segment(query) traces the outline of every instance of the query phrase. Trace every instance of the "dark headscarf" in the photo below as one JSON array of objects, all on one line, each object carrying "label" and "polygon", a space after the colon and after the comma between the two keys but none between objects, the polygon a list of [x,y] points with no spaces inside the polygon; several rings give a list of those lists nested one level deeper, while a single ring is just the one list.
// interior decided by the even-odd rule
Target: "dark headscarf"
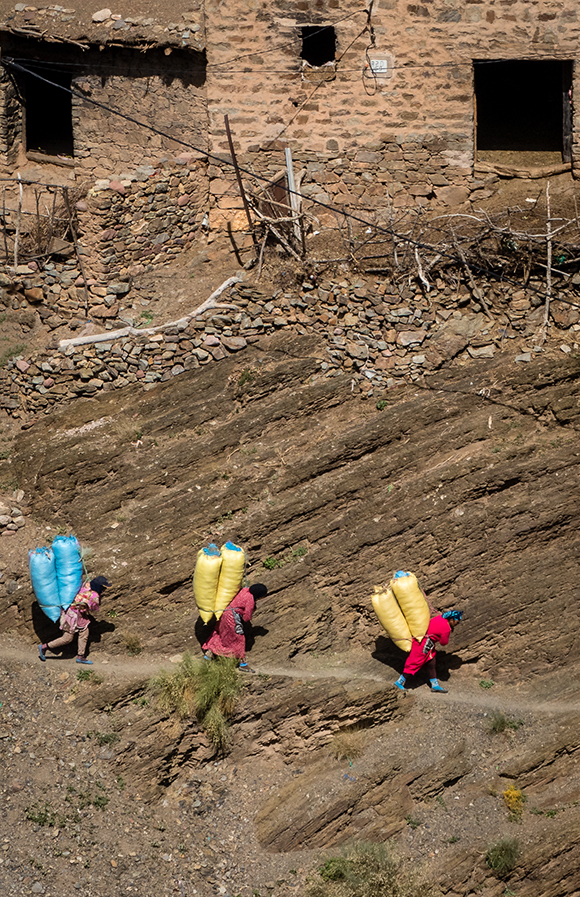
[{"label": "dark headscarf", "polygon": [[100,596],[101,596],[104,589],[111,586],[111,583],[103,576],[98,576],[90,581],[90,586],[91,590],[95,592]]},{"label": "dark headscarf", "polygon": [[264,584],[258,583],[249,587],[249,590],[253,596],[255,600],[265,597],[268,593],[268,588]]}]

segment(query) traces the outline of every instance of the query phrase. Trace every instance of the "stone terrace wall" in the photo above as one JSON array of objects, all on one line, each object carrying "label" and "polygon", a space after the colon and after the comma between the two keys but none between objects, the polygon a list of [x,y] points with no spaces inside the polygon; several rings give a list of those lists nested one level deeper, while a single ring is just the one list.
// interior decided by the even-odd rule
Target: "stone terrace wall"
[{"label": "stone terrace wall", "polygon": [[[301,207],[326,227],[337,228],[337,214],[319,203],[360,216],[372,223],[388,227],[393,222],[393,209],[417,209],[435,199],[442,208],[453,209],[470,200],[474,201],[491,196],[500,179],[491,173],[480,178],[459,178],[445,153],[441,152],[441,141],[433,140],[428,146],[410,142],[386,143],[377,139],[362,148],[355,147],[340,154],[299,151],[292,154],[295,173],[304,173],[300,188],[304,201]],[[223,231],[230,225],[234,231],[248,231],[247,218],[241,207],[239,192],[231,165],[226,162],[221,167],[214,157],[209,165],[210,227]],[[246,186],[260,187],[279,174],[285,165],[283,151],[278,149],[270,152],[249,152],[238,156],[239,165],[247,172],[260,172],[260,179],[244,178]],[[355,229],[362,225],[353,221]]]},{"label": "stone terrace wall", "polygon": [[[204,158],[196,159],[192,154],[184,153],[177,156],[157,161],[157,166],[143,165],[119,179],[100,179],[93,185],[86,200],[77,204],[77,212],[83,235],[82,242],[88,257],[87,264],[95,279],[99,281],[130,277],[143,272],[155,265],[169,261],[190,244],[199,228],[208,207],[207,165]],[[114,302],[104,317],[114,317],[118,310]]]},{"label": "stone terrace wall", "polygon": [[[339,172],[344,191],[363,187],[359,163],[369,161],[369,176],[378,167],[382,192],[372,201],[376,208],[386,204],[386,186],[400,204],[422,197],[438,201],[458,198],[473,186],[474,130],[473,59],[575,60],[580,42],[580,24],[576,0],[531,3],[526,0],[490,0],[484,5],[456,0],[438,0],[410,5],[402,0],[386,0],[373,6],[374,45],[365,29],[366,15],[357,0],[300,0],[273,0],[266,8],[240,0],[225,3],[207,5],[208,65],[207,85],[212,149],[218,153],[227,151],[223,116],[228,113],[237,151],[259,171],[269,163],[269,153],[288,144],[298,160],[316,157],[325,165],[318,182],[323,186],[330,166],[331,178]],[[302,70],[300,28],[305,25],[333,25],[337,35],[336,64],[320,74]],[[573,153],[575,171],[580,173],[580,103],[575,103]],[[387,73],[373,78],[367,64],[370,57],[387,62]],[[580,90],[578,71],[573,88]],[[462,194],[453,194],[450,188],[460,188]]]},{"label": "stone terrace wall", "polygon": [[[123,298],[130,292],[132,277],[170,261],[190,245],[199,229],[208,204],[206,164],[186,154],[158,161],[157,167],[147,165],[126,174],[123,180],[99,180],[89,191],[87,197],[76,202],[79,236],[78,247],[82,268],[71,244],[66,247],[67,261],[48,259],[41,266],[35,261],[14,267],[4,266],[0,279],[1,302],[28,317],[35,310],[51,331],[67,322],[73,330],[93,321],[110,327],[121,311]],[[41,202],[50,209],[54,193],[41,193]],[[40,187],[25,184],[23,190],[30,206],[30,193]]]},{"label": "stone terrace wall", "polygon": [[[542,284],[530,282],[529,288],[515,293],[508,287],[489,284],[485,290],[486,302],[492,308],[493,322],[485,315],[466,287],[457,289],[438,279],[426,298],[418,286],[398,290],[385,280],[361,279],[353,281],[306,281],[298,292],[269,291],[256,285],[239,283],[220,299],[237,305],[237,310],[210,310],[204,319],[151,335],[128,337],[106,343],[40,352],[33,356],[13,358],[0,372],[0,408],[19,418],[50,411],[58,403],[141,382],[145,389],[238,352],[241,372],[244,368],[244,348],[264,335],[285,329],[321,336],[320,376],[333,377],[346,372],[361,395],[379,399],[389,388],[416,380],[450,360],[477,363],[477,359],[493,357],[497,351],[508,351],[514,359],[524,363],[532,358],[535,337],[543,320]],[[566,352],[577,351],[580,328],[578,306],[580,276],[576,276],[569,296],[577,307],[554,301],[550,342]]]}]

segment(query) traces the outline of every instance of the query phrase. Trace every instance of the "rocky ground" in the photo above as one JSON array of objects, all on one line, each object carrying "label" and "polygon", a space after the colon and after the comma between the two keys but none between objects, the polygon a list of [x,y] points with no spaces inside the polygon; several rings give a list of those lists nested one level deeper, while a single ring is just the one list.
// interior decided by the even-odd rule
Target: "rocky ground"
[{"label": "rocky ground", "polygon": [[[312,750],[305,737],[287,757],[255,746],[251,756],[238,754],[256,726],[242,712],[260,694],[281,687],[282,671],[270,672],[266,664],[248,684],[233,722],[233,756],[194,765],[182,761],[180,776],[153,801],[147,793],[159,771],[126,763],[126,750],[145,723],[153,734],[165,723],[144,683],[148,675],[172,664],[168,656],[128,659],[100,652],[91,679],[79,682],[79,669],[70,659],[39,662],[32,647],[5,635],[0,643],[3,671],[0,735],[2,767],[0,880],[5,894],[84,895],[194,895],[285,896],[298,893],[323,859],[338,852],[319,844],[296,843],[289,794],[304,818],[325,802],[346,802],[356,789],[369,806],[359,813],[350,837],[355,837],[371,811],[393,802],[392,790],[404,793],[394,831],[399,850],[448,894],[503,894],[508,886],[491,876],[483,861],[488,847],[502,837],[518,838],[527,866],[511,876],[508,889],[520,895],[576,893],[569,855],[577,856],[580,789],[575,762],[580,705],[576,686],[569,675],[546,682],[497,683],[485,689],[474,671],[460,670],[452,676],[449,695],[434,696],[423,686],[402,699],[389,688],[393,672],[359,655],[306,659],[303,670],[295,663],[288,670],[296,686],[316,687],[332,701],[333,675],[352,686],[367,685],[387,700],[389,711],[362,732],[362,755],[355,759],[335,759],[336,740]],[[527,798],[521,820],[511,822],[502,794],[516,780]],[[502,714],[516,726],[502,733],[489,731],[494,714]],[[386,758],[396,767],[395,778],[386,784],[376,777]],[[549,842],[552,866],[568,872],[562,878],[542,868],[541,860]],[[104,706],[96,695],[103,687],[116,691],[119,698]],[[566,839],[568,857],[559,857],[561,840]],[[285,816],[272,826],[272,816]]]}]

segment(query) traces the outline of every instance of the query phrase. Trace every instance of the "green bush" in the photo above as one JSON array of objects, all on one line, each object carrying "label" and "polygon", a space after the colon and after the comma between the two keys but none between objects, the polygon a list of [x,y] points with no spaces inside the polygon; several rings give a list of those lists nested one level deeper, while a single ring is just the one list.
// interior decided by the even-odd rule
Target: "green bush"
[{"label": "green bush", "polygon": [[512,871],[515,866],[521,852],[519,842],[515,839],[502,839],[494,845],[487,851],[486,858],[486,864],[494,873],[499,878],[504,878]]},{"label": "green bush", "polygon": [[86,737],[92,738],[94,737],[100,747],[101,746],[111,745],[116,743],[120,741],[120,735],[115,732],[108,733],[94,732],[88,732]]},{"label": "green bush", "polygon": [[329,858],[320,868],[318,878],[309,881],[306,886],[305,897],[430,897],[433,893],[433,888],[406,869],[388,845],[361,842],[352,846],[341,856]]},{"label": "green bush", "polygon": [[491,716],[489,724],[489,729],[490,733],[502,733],[509,729],[510,730],[516,730],[522,726],[523,722],[520,720],[515,720],[505,716],[501,711],[494,711]]},{"label": "green bush", "polygon": [[327,860],[319,870],[319,873],[324,882],[344,880],[347,874],[349,862],[345,857],[335,857]]},{"label": "green bush", "polygon": [[196,680],[195,711],[198,719],[203,719],[212,708],[216,708],[226,717],[230,717],[234,711],[237,698],[242,688],[237,669],[238,663],[235,658],[220,657],[211,662],[204,661],[197,669]]},{"label": "green bush", "polygon": [[237,660],[233,658],[218,658],[210,662],[197,663],[190,654],[186,653],[176,671],[172,672],[162,671],[156,679],[151,680],[150,685],[157,695],[158,702],[163,709],[176,714],[183,719],[194,715],[203,727],[212,744],[223,753],[227,747],[229,729],[227,721],[234,711],[237,698],[243,686],[237,671]]},{"label": "green bush", "polygon": [[63,828],[66,821],[63,817],[51,808],[50,804],[46,801],[43,806],[38,802],[25,808],[25,817],[39,826],[58,827]]}]

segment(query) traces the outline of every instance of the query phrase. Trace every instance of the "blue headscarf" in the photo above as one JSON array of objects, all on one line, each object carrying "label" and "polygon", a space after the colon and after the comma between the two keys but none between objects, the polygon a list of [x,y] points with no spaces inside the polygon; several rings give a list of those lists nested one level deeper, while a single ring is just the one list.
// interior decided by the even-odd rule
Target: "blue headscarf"
[{"label": "blue headscarf", "polygon": [[445,620],[459,622],[462,620],[463,612],[464,611],[453,610],[445,612],[441,615]]}]

